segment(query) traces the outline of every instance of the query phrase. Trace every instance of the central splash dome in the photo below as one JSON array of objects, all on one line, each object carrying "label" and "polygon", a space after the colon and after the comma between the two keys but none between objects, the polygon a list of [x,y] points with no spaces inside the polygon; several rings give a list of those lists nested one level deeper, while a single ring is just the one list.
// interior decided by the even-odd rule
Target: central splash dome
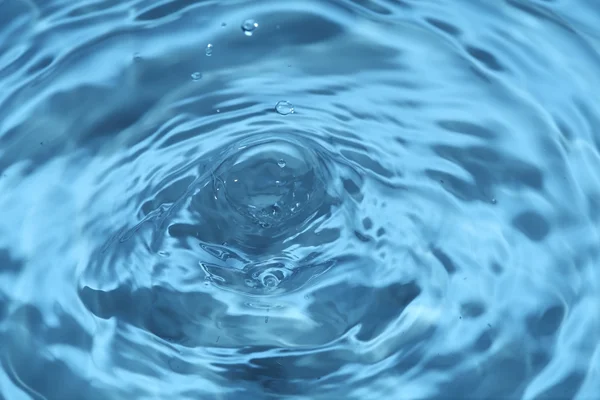
[{"label": "central splash dome", "polygon": [[263,253],[267,247],[276,248],[302,232],[303,226],[327,212],[335,202],[328,192],[331,180],[324,158],[325,151],[321,151],[316,143],[302,141],[286,136],[270,136],[239,143],[222,154],[223,161],[217,164],[210,176],[211,181],[193,196],[190,206],[203,222],[204,229],[199,229],[196,236],[205,243],[220,244],[225,243],[239,250],[252,253]]},{"label": "central splash dome", "polygon": [[311,203],[311,198],[315,197],[319,199],[324,194],[324,183],[320,175],[318,159],[313,153],[292,142],[279,140],[275,141],[266,141],[239,147],[239,152],[219,166],[215,174],[214,189],[217,198],[223,197],[224,201],[246,219],[265,229],[276,227],[286,223],[293,217],[302,213]]},{"label": "central splash dome", "polygon": [[[199,239],[201,248],[205,251],[200,264],[208,279],[221,288],[249,294],[275,294],[296,290],[312,277],[319,275],[331,266],[331,260],[322,259],[319,255],[326,245],[338,235],[320,234],[318,230],[321,221],[326,220],[339,200],[333,194],[333,180],[327,167],[329,159],[327,151],[314,142],[293,137],[279,135],[259,138],[240,143],[220,153],[220,161],[212,171],[208,182],[193,195],[189,204],[191,212],[201,220],[196,225],[171,230],[171,235],[186,241]],[[307,243],[320,246],[316,253],[312,246],[306,247]]]}]

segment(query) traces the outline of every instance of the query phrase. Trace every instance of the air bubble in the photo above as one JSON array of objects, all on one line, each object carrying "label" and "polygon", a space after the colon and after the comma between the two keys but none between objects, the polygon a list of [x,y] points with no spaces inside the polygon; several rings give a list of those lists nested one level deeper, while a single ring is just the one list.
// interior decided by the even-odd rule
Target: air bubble
[{"label": "air bubble", "polygon": [[285,160],[281,159],[277,162],[279,163],[277,163],[280,168],[284,168],[286,165],[286,164]]},{"label": "air bubble", "polygon": [[258,24],[255,20],[251,19],[247,19],[242,23],[241,27],[244,32],[245,36],[252,36],[253,32],[257,27],[258,29]]},{"label": "air bubble", "polygon": [[213,49],[213,45],[209,43],[206,48],[205,52],[206,56],[212,56]]},{"label": "air bubble", "polygon": [[294,113],[294,107],[290,102],[286,101],[279,101],[276,105],[275,110],[281,115],[286,115]]},{"label": "air bubble", "polygon": [[201,79],[202,77],[202,73],[198,72],[195,72],[191,74],[191,78],[195,81],[197,81]]}]

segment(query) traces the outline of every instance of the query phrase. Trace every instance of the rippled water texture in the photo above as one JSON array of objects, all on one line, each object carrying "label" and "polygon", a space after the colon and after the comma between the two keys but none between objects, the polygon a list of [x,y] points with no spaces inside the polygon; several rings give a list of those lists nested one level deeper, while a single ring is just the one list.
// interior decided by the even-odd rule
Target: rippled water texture
[{"label": "rippled water texture", "polygon": [[593,0],[425,0],[149,1],[3,0],[0,9],[0,397],[7,400],[220,399],[596,399],[600,390],[600,27],[600,8]]}]

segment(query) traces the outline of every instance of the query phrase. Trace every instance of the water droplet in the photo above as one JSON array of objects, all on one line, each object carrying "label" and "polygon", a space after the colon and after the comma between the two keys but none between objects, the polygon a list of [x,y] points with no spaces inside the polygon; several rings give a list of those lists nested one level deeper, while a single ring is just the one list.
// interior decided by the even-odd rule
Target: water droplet
[{"label": "water droplet", "polygon": [[217,109],[216,112],[219,113],[220,113],[220,109]]},{"label": "water droplet", "polygon": [[226,27],[227,25],[227,23],[226,22],[222,22],[221,25],[221,27]]},{"label": "water droplet", "polygon": [[290,102],[286,101],[279,101],[276,105],[275,110],[276,108],[277,113],[281,114],[282,115],[287,115],[293,113],[294,113],[294,107]]},{"label": "water droplet", "polygon": [[492,204],[496,204],[497,203],[497,199],[496,198],[492,198],[491,202],[492,200]]},{"label": "water droplet", "polygon": [[213,45],[209,43],[206,48],[205,52],[206,56],[211,56],[213,51]]},{"label": "water droplet", "polygon": [[252,36],[254,30],[258,27],[258,23],[255,20],[251,19],[247,19],[242,23],[241,27],[244,32],[245,36]]},{"label": "water droplet", "polygon": [[202,77],[202,73],[198,72],[195,72],[191,74],[191,78],[195,81],[197,81],[201,79]]},{"label": "water droplet", "polygon": [[279,163],[277,163],[280,168],[284,168],[286,165],[286,164],[285,160],[281,159],[277,162]]}]

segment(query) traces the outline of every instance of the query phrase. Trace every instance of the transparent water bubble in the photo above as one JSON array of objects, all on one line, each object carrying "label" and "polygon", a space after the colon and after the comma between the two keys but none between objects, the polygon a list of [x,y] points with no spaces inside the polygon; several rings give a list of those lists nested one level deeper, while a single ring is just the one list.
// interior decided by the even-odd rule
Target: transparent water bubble
[{"label": "transparent water bubble", "polygon": [[226,22],[222,22],[221,25],[221,27],[226,27],[227,25],[227,23]]},{"label": "transparent water bubble", "polygon": [[255,20],[251,19],[247,19],[242,23],[241,27],[244,32],[245,36],[252,36],[253,32],[257,27],[258,29],[258,24]]},{"label": "transparent water bubble", "polygon": [[198,72],[195,72],[191,74],[191,78],[195,81],[197,81],[201,79],[202,77],[202,73]]},{"label": "transparent water bubble", "polygon": [[279,101],[276,105],[275,110],[281,115],[286,115],[294,113],[294,107],[290,102],[286,101]]},{"label": "transparent water bubble", "polygon": [[205,52],[206,56],[211,56],[213,51],[213,45],[209,43],[206,48]]},{"label": "transparent water bubble", "polygon": [[279,163],[277,163],[280,168],[284,168],[286,165],[286,164],[285,160],[281,159],[277,162]]}]

